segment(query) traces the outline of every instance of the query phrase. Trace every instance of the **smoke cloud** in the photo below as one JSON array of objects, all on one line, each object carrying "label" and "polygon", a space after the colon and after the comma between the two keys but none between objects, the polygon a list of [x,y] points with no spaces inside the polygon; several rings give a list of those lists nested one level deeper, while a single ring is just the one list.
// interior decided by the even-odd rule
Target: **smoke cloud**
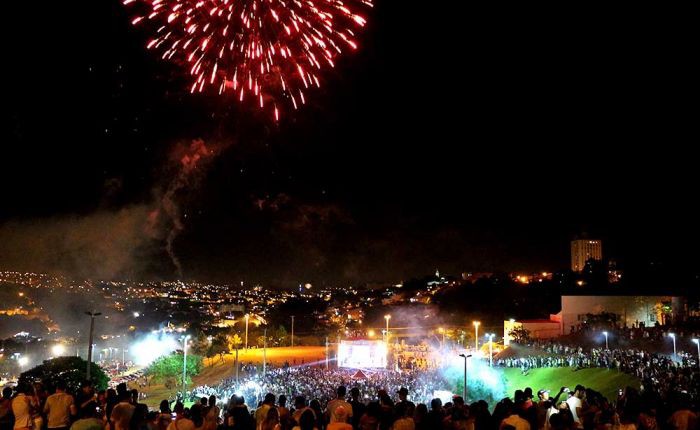
[{"label": "smoke cloud", "polygon": [[[0,269],[27,271],[38,271],[69,276],[80,279],[110,279],[140,276],[148,272],[158,260],[158,254],[165,250],[176,270],[178,276],[182,278],[182,266],[174,250],[175,240],[185,228],[181,206],[199,185],[211,162],[227,145],[223,144],[206,145],[203,140],[198,139],[189,143],[174,145],[160,176],[163,180],[153,188],[153,200],[147,203],[127,206],[113,210],[101,209],[87,215],[74,215],[26,220],[12,220],[0,225]],[[105,199],[109,199],[121,186],[119,179],[108,181],[105,186]]]},{"label": "smoke cloud", "polygon": [[170,155],[170,164],[168,169],[172,178],[165,187],[164,191],[156,191],[157,197],[153,208],[148,215],[147,230],[151,238],[158,239],[164,238],[166,251],[177,271],[179,278],[183,276],[182,265],[173,248],[175,240],[185,228],[182,218],[179,199],[185,190],[192,192],[199,186],[200,182],[212,160],[225,148],[226,144],[216,144],[207,146],[202,139],[195,139],[188,145],[181,144],[174,147]]},{"label": "smoke cloud", "polygon": [[133,275],[143,267],[138,256],[149,253],[152,245],[150,239],[143,234],[144,221],[148,213],[148,207],[139,205],[127,207],[114,211],[103,210],[86,216],[68,216],[26,221],[11,221],[0,225],[0,263],[5,269],[31,271],[38,270],[84,278],[99,278],[106,279]]}]

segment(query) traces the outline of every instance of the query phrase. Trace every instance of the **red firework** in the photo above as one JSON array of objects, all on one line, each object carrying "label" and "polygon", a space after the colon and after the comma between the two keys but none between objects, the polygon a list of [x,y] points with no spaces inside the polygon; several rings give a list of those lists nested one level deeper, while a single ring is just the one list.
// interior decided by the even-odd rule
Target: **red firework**
[{"label": "red firework", "polygon": [[350,9],[357,5],[372,6],[372,0],[224,0],[123,0],[124,5],[133,4],[142,11],[131,22],[135,25],[149,20],[156,24],[156,36],[147,43],[147,48],[160,50],[162,59],[174,61],[186,65],[192,78],[191,92],[202,92],[209,87],[221,94],[231,92],[241,103],[248,99],[262,109],[268,109],[275,119],[279,119],[282,101],[295,109],[306,102],[304,93],[308,88],[320,86],[319,71],[334,66],[334,59],[346,49],[357,49],[354,29],[365,25],[365,19]]}]

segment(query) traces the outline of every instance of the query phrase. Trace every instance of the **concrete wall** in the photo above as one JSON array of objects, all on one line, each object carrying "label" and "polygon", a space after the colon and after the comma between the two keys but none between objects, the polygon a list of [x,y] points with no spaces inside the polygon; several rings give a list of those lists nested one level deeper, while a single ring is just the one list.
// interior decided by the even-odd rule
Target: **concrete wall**
[{"label": "concrete wall", "polygon": [[529,323],[525,320],[522,324],[523,328],[529,331],[532,338],[537,339],[548,339],[560,336],[561,332],[561,328],[560,324],[556,322],[536,323]]}]

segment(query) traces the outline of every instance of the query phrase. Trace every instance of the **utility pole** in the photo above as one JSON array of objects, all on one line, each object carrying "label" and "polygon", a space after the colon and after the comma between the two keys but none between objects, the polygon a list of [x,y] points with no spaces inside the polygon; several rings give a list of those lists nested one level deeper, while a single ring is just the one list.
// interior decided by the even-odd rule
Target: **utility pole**
[{"label": "utility pole", "polygon": [[236,383],[238,386],[239,380],[239,363],[238,359],[239,357],[239,353],[238,355],[239,350],[238,346],[236,346],[235,363],[236,368],[235,371]]},{"label": "utility pole", "polygon": [[467,359],[473,355],[469,354],[459,354],[459,356],[464,358],[464,371],[463,375],[464,379],[463,384],[464,382],[463,393],[463,398],[466,405],[468,403],[467,398],[467,392],[468,394],[467,387]]},{"label": "utility pole", "polygon": [[90,316],[91,318],[89,334],[88,351],[88,356],[86,374],[86,379],[90,381],[91,373],[91,369],[93,350],[93,343],[94,325],[95,317],[102,315],[100,312],[89,311],[84,313]]},{"label": "utility pole", "polygon": [[266,334],[267,330],[265,327],[264,331],[263,348],[263,376],[267,375],[266,374],[266,341],[267,337]]},{"label": "utility pole", "polygon": [[248,347],[248,336],[249,318],[249,314],[246,314],[245,317],[245,348],[247,351]]},{"label": "utility pole", "polygon": [[187,343],[191,336],[189,335],[188,335],[183,338],[183,351],[184,353],[183,360],[183,402],[186,396],[186,380],[187,358]]}]

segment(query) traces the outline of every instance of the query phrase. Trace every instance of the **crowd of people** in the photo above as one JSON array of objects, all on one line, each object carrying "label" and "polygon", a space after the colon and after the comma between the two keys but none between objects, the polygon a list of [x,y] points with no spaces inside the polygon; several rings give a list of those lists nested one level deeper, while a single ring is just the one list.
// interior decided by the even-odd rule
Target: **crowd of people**
[{"label": "crowd of people", "polygon": [[291,396],[303,395],[307,398],[327,399],[335,396],[335,387],[342,385],[351,385],[361,390],[366,401],[371,393],[375,393],[383,389],[393,393],[401,387],[412,387],[412,399],[420,401],[430,401],[435,390],[441,390],[450,385],[438,370],[425,371],[381,372],[359,372],[347,369],[326,369],[322,367],[301,366],[269,369],[264,375],[259,374],[242,378],[237,382],[235,378],[228,378],[213,386],[201,386],[194,389],[189,395],[191,399],[213,394],[228,399],[234,394],[240,394],[250,403],[260,400],[265,393],[271,392],[291,398]]},{"label": "crowd of people", "polygon": [[136,389],[128,390],[124,382],[112,389],[96,392],[88,382],[72,394],[61,380],[48,390],[39,383],[4,389],[0,401],[0,430],[536,430],[699,430],[697,416],[700,382],[697,360],[687,355],[672,357],[631,349],[593,349],[550,343],[541,345],[528,356],[496,358],[494,365],[520,368],[524,374],[537,367],[569,367],[575,370],[590,367],[600,367],[635,375],[641,382],[641,387],[626,387],[610,400],[592,389],[579,385],[571,390],[565,387],[551,393],[544,387],[524,388],[490,406],[485,400],[472,401],[456,396],[440,399],[436,393],[451,385],[440,371],[432,370],[363,372],[344,369],[327,369],[322,366],[289,366],[267,369],[265,374],[249,371],[241,379],[229,378],[215,385],[195,387],[185,398],[163,400],[158,409],[150,412]]},{"label": "crowd of people", "polygon": [[637,377],[642,383],[642,387],[647,390],[652,390],[665,398],[678,393],[687,393],[694,399],[698,399],[700,395],[700,379],[699,364],[695,356],[685,353],[679,353],[675,357],[632,349],[615,349],[593,348],[587,351],[580,347],[572,347],[551,343],[541,346],[543,354],[498,359],[493,363],[498,366],[520,368],[523,373],[527,373],[531,368],[554,367],[570,367],[576,369],[596,367],[617,370]]},{"label": "crowd of people", "polygon": [[[312,430],[698,430],[698,422],[691,396],[687,393],[677,392],[665,400],[652,390],[641,391],[628,387],[614,399],[607,399],[595,390],[578,385],[572,390],[561,388],[555,395],[542,388],[535,394],[531,388],[516,391],[512,397],[502,399],[491,411],[487,402],[481,400],[468,404],[461,396],[454,396],[445,404],[438,398],[416,404],[411,400],[420,398],[403,386],[394,392],[380,387],[379,378],[369,385],[353,381],[349,391],[345,385],[338,386],[331,397],[286,396],[267,393],[250,407],[243,396],[234,393],[226,402],[221,402],[213,395],[201,397],[187,408],[178,400],[173,406],[165,399],[157,411],[151,411],[138,401],[138,393],[121,384],[115,389],[95,393],[89,384],[84,384],[75,395],[69,394],[62,382],[57,383],[51,395],[41,396],[41,388],[20,384],[15,390],[5,387],[0,400],[0,430]],[[290,392],[284,381],[295,384],[291,379],[284,379],[279,388],[284,392]],[[304,389],[306,382],[296,386]],[[324,389],[318,396],[328,392]]]}]

